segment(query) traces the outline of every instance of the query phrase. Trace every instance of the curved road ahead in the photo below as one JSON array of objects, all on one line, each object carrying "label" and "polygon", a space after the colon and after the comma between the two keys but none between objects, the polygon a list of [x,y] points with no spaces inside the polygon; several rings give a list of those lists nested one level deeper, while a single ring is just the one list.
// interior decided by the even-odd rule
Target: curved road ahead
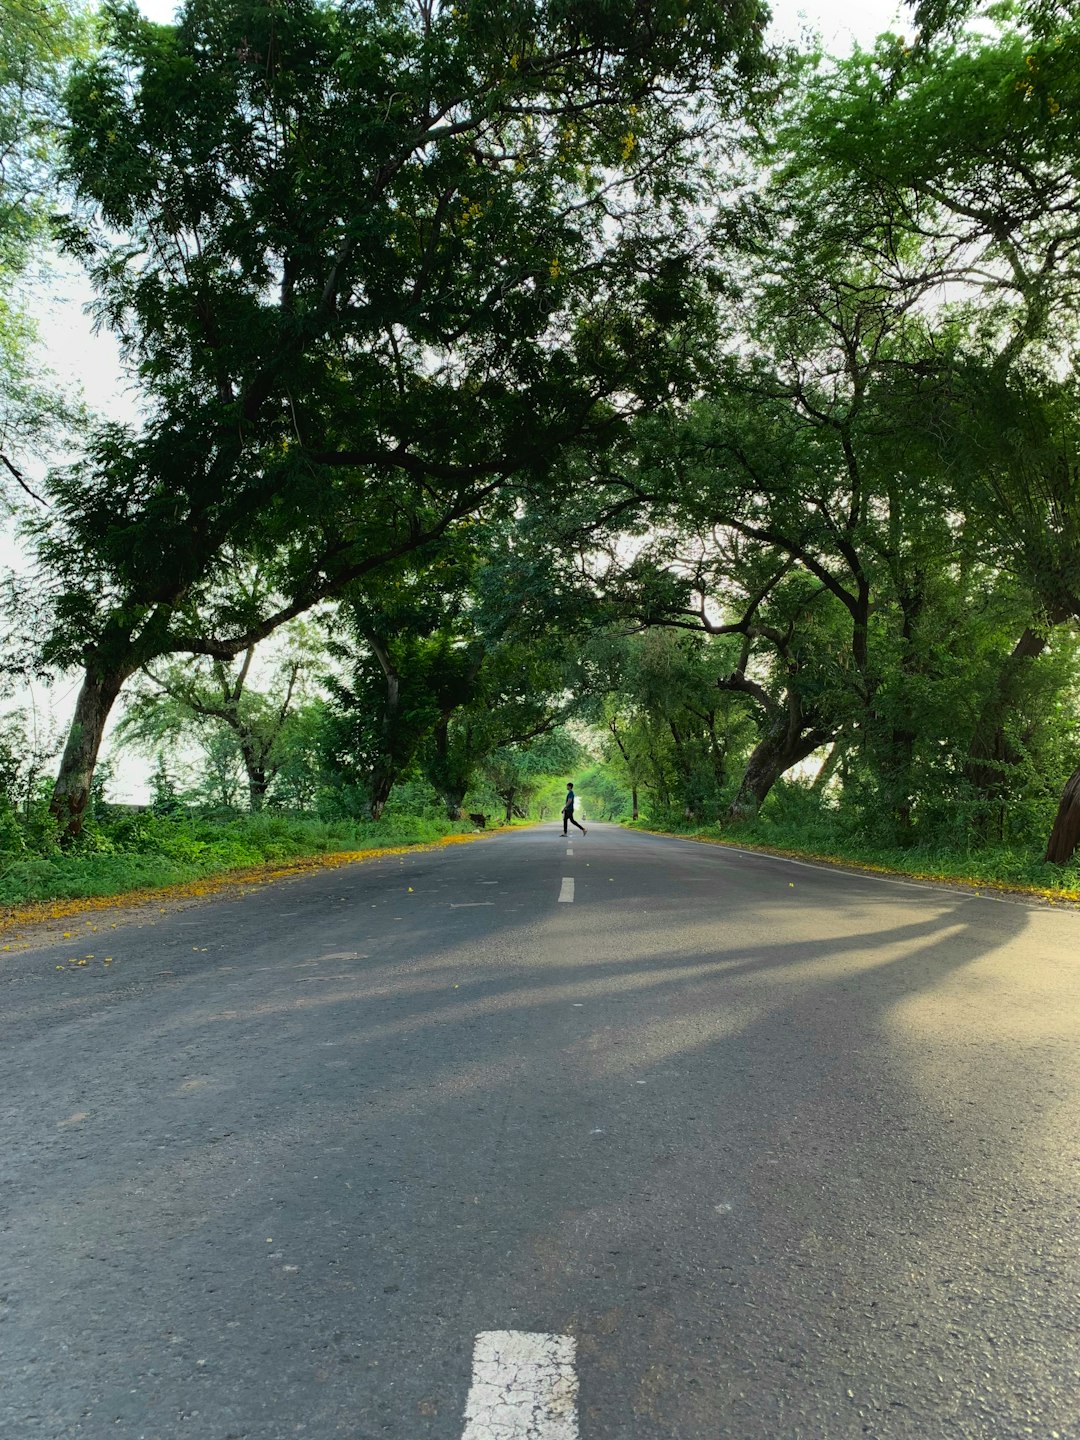
[{"label": "curved road ahead", "polygon": [[597,826],[568,844],[552,826],[309,876],[109,931],[110,944],[69,941],[2,958],[0,1297],[0,1433],[12,1440],[286,1440],[938,1440],[1080,1438],[1078,1219],[1080,916],[1039,906],[878,879]]}]

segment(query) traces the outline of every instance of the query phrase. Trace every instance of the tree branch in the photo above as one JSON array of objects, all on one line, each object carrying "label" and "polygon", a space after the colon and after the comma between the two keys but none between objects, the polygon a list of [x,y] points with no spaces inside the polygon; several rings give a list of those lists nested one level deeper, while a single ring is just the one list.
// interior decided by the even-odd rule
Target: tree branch
[{"label": "tree branch", "polygon": [[0,461],[12,475],[19,486],[33,499],[45,508],[49,508],[48,503],[34,491],[19,468],[16,467],[6,454],[0,451]]}]

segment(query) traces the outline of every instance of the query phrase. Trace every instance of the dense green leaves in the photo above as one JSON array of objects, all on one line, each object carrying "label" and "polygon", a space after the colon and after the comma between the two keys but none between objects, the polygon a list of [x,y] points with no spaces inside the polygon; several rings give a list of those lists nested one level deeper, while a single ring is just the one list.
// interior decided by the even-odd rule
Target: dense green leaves
[{"label": "dense green leaves", "polygon": [[81,44],[81,25],[63,0],[0,0],[0,497],[36,495],[25,470],[28,458],[42,456],[70,416],[68,408],[40,374],[40,360],[34,349],[35,331],[29,316],[30,271],[43,254],[50,209],[56,198],[55,150],[60,119],[59,93],[65,68]]},{"label": "dense green leaves", "polygon": [[318,690],[328,665],[325,649],[314,629],[296,621],[282,635],[272,663],[263,666],[258,685],[251,682],[255,648],[251,646],[234,668],[217,659],[147,668],[129,698],[117,737],[129,746],[160,755],[186,741],[195,741],[202,755],[196,784],[203,797],[224,807],[236,806],[243,788],[249,809],[259,811],[268,803],[288,803],[305,810],[314,800],[319,786],[319,767],[315,757],[319,727]]},{"label": "dense green leaves", "polygon": [[[724,318],[725,351],[696,403],[639,424],[626,482],[648,522],[632,549],[614,534],[593,566],[594,582],[625,617],[694,634],[738,640],[734,660],[714,672],[713,685],[739,700],[757,735],[741,752],[742,773],[710,798],[711,814],[753,815],[785,774],[812,774],[830,744],[839,768],[819,793],[868,831],[909,844],[938,835],[1035,834],[1075,741],[1073,641],[1052,628],[1076,620],[1075,310],[1077,245],[1074,20],[1037,33],[1014,11],[994,36],[980,30],[906,46],[890,38],[848,60],[796,59],[776,122],[757,151],[763,174],[747,248],[726,290],[740,299]],[[701,802],[684,783],[679,800],[697,814]],[[639,765],[620,751],[617,759],[627,777]]]},{"label": "dense green leaves", "polygon": [[[144,405],[137,423],[99,428],[49,483],[50,508],[32,530],[46,582],[33,598],[47,631],[40,658],[85,671],[54,808],[76,830],[109,708],[130,677],[149,666],[170,695],[142,705],[151,729],[180,701],[213,732],[220,767],[243,761],[251,806],[272,793],[294,752],[294,801],[378,816],[404,786],[456,817],[468,803],[514,815],[563,768],[591,774],[604,807],[735,823],[799,801],[880,844],[1036,842],[1077,751],[1075,626],[1080,618],[1080,464],[1076,312],[1080,293],[1080,28],[1070,6],[919,4],[915,31],[841,58],[807,52],[766,67],[756,5],[605,0],[349,4],[190,0],[175,26],[154,26],[115,0],[68,88],[65,178],[75,199],[62,238],[92,276],[101,319],[120,336]],[[241,684],[232,665],[281,626],[321,604],[335,651],[292,750],[273,736],[276,703]]]},{"label": "dense green leaves", "polygon": [[[692,384],[694,356],[673,334],[700,281],[683,257],[698,188],[693,168],[708,133],[738,109],[758,65],[762,13],[756,6],[647,4],[371,5],[190,0],[176,27],[154,26],[121,0],[106,5],[100,48],[68,86],[67,179],[79,202],[65,241],[90,269],[102,318],[120,337],[143,394],[147,418],[136,428],[102,430],[82,461],[53,479],[53,508],[37,529],[38,551],[57,588],[49,658],[88,670],[77,726],[89,736],[127,675],[156,656],[186,651],[229,658],[291,617],[406,556],[429,549],[497,496],[546,479],[566,443],[604,444],[630,411]],[[56,797],[57,813],[76,827],[96,744],[69,747]],[[271,582],[255,610],[220,605],[238,554]]]}]

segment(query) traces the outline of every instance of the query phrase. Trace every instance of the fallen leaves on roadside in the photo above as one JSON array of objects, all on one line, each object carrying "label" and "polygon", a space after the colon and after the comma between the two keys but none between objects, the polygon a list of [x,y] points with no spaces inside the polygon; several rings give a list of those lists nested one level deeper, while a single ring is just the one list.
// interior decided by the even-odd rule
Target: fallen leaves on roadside
[{"label": "fallen leaves on roadside", "polygon": [[[98,911],[121,907],[148,908],[156,904],[158,914],[168,914],[159,902],[208,897],[242,886],[259,886],[292,876],[390,857],[434,850],[472,842],[481,836],[479,832],[455,832],[436,841],[404,846],[393,846],[302,857],[285,862],[277,861],[225,871],[180,884],[129,890],[112,895],[43,901],[4,909],[0,929],[10,931],[14,928],[79,917]],[[22,949],[27,943],[22,936],[15,935]],[[62,938],[74,938],[74,932],[63,932]],[[116,923],[110,922],[110,929],[118,928]]]}]

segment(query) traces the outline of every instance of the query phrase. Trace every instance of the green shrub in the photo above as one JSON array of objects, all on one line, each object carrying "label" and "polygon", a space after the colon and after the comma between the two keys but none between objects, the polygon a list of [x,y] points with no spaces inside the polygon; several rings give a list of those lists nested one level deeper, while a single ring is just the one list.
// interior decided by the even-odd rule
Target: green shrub
[{"label": "green shrub", "polygon": [[870,832],[849,814],[824,807],[797,784],[777,788],[757,818],[740,824],[695,825],[681,820],[669,823],[653,815],[641,823],[641,828],[721,840],[733,845],[760,846],[786,852],[885,869],[905,874],[985,885],[1023,886],[1059,892],[1080,889],[1080,856],[1068,867],[1049,866],[1041,860],[1041,849],[1003,845],[973,845],[965,832],[956,843],[939,837],[899,845]]},{"label": "green shrub", "polygon": [[66,853],[34,836],[22,818],[0,811],[0,905],[11,906],[53,899],[104,897],[135,889],[189,882],[234,869],[337,853],[431,843],[453,833],[470,831],[472,825],[429,816],[389,814],[380,822],[350,819],[316,820],[270,812],[224,818],[183,812],[166,814],[117,810],[97,816],[74,849]]}]

